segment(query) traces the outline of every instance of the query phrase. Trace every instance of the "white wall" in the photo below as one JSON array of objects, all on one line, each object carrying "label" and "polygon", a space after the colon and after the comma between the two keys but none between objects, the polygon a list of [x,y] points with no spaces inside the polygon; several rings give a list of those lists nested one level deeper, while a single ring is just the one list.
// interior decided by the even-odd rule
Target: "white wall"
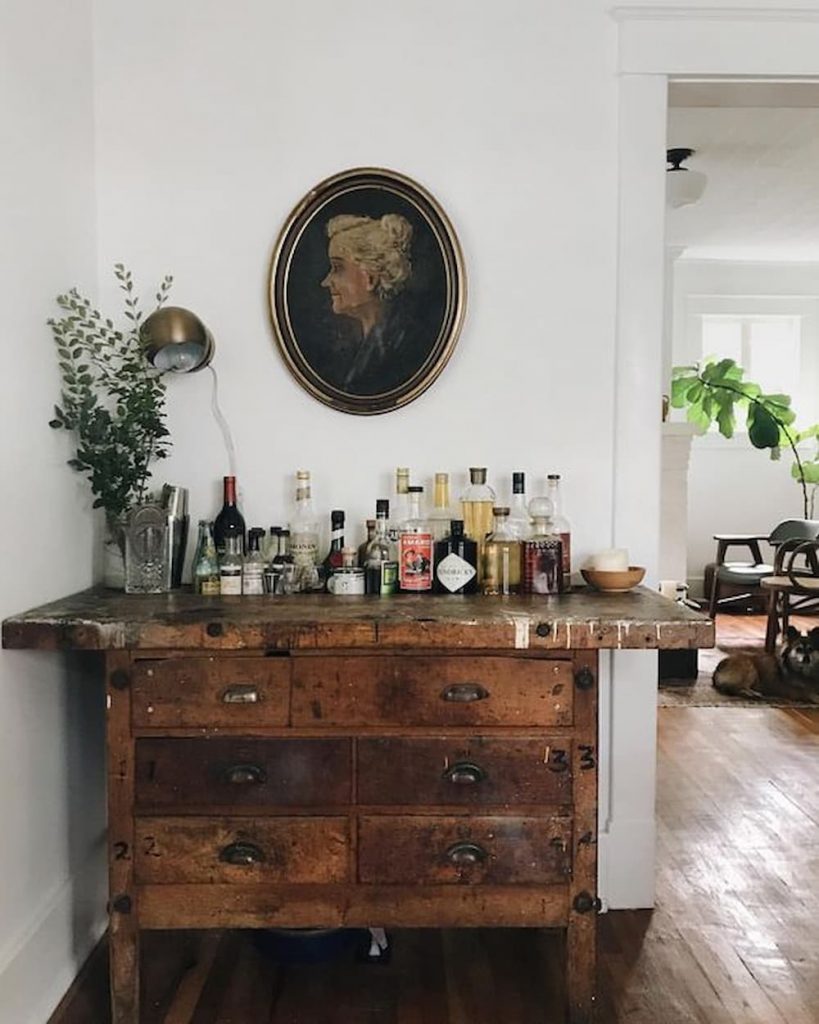
[{"label": "white wall", "polygon": [[[689,475],[688,510],[688,579],[694,593],[701,593],[704,566],[715,557],[714,533],[768,533],[775,524],[786,518],[800,518],[803,514],[801,490],[790,475],[792,458],[785,449],[779,462],[770,461],[768,452],[754,449],[740,430],[730,441],[715,432],[693,440]],[[804,352],[803,395],[793,398],[802,426],[808,426],[819,414],[819,286],[819,265],[811,263],[739,263],[731,261],[679,259],[674,265],[672,361],[678,366],[702,359],[693,312],[703,298],[723,297],[728,311],[741,308],[756,297],[772,297],[785,311],[793,306],[803,313],[801,342]],[[740,548],[731,553],[740,560],[746,553]],[[772,554],[763,544],[763,557]]]},{"label": "white wall", "polygon": [[[92,88],[91,3],[87,0],[68,5],[42,0],[5,0],[0,9],[0,134],[5,141],[0,177],[0,291],[2,295],[0,405],[4,443],[0,446],[4,499],[0,506],[0,618],[78,589],[90,583],[91,531],[86,490],[64,464],[70,454],[67,439],[47,428],[59,387],[52,345],[44,320],[54,312],[53,296],[78,282],[93,292],[96,283]],[[30,652],[2,652],[0,666],[0,1020],[6,1024],[44,1024],[99,933],[104,902],[103,704],[101,692],[85,663]]]}]

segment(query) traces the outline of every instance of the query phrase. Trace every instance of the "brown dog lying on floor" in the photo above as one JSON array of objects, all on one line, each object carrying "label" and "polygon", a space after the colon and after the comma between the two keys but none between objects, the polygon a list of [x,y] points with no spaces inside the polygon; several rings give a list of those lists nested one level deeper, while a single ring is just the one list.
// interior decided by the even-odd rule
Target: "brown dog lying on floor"
[{"label": "brown dog lying on floor", "polygon": [[804,636],[792,626],[787,631],[785,644],[777,656],[765,653],[753,654],[734,654],[722,660],[714,670],[712,684],[719,692],[727,695],[754,698],[780,697],[799,702],[819,703],[819,627],[814,627]]}]

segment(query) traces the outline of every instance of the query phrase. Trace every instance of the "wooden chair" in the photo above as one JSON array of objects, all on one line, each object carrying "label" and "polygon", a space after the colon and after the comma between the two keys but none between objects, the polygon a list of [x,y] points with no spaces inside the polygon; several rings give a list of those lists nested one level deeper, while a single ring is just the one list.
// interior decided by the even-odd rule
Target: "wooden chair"
[{"label": "wooden chair", "polygon": [[776,553],[773,575],[764,578],[760,584],[768,593],[768,614],[766,630],[765,648],[768,653],[774,653],[777,635],[786,633],[791,612],[796,611],[803,613],[819,609],[819,540],[804,541],[791,540],[782,543]]},{"label": "wooden chair", "polygon": [[[774,565],[763,562],[760,547],[760,541],[767,541],[773,548],[779,548],[783,543],[791,541],[802,542],[819,538],[819,521],[790,519],[778,524],[769,535],[725,534],[714,535],[717,545],[717,554],[714,566],[709,599],[709,616],[714,619],[721,601],[739,600],[736,594],[737,587],[743,599],[756,592],[761,592],[761,581],[767,577],[774,575],[775,569]],[[730,562],[725,560],[731,547],[746,547],[754,562]],[[735,595],[727,599],[721,596],[721,589],[730,587]]]}]

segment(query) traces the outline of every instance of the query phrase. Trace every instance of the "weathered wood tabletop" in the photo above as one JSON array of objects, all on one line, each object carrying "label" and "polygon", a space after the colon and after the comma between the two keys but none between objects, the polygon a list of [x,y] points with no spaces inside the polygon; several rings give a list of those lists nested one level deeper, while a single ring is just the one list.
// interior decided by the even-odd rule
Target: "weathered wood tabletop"
[{"label": "weathered wood tabletop", "polygon": [[367,648],[504,649],[668,649],[712,647],[715,629],[711,620],[643,587],[623,594],[605,594],[583,587],[555,597],[534,596],[501,598],[477,596],[334,597],[323,594],[282,597],[204,597],[183,589],[160,595],[127,595],[102,588],[93,588],[4,620],[2,627],[3,647],[11,649],[71,650],[166,649],[226,650]]}]

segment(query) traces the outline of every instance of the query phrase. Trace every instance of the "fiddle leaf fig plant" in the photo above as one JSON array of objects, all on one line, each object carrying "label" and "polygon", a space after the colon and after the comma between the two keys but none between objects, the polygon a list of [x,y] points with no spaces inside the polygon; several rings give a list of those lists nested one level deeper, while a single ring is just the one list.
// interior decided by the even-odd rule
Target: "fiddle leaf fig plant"
[{"label": "fiddle leaf fig plant", "polygon": [[687,419],[705,433],[715,421],[722,436],[732,438],[736,426],[737,414],[744,412],[748,437],[754,447],[769,450],[771,459],[779,459],[782,447],[789,447],[793,457],[792,475],[801,486],[804,518],[810,518],[814,494],[808,495],[808,484],[819,484],[819,459],[805,463],[800,455],[798,444],[809,437],[819,437],[819,424],[801,433],[794,428],[796,414],[792,408],[790,396],[782,394],[764,394],[759,385],[744,379],[744,371],[733,359],[706,360],[703,364],[673,367],[670,398],[672,407],[686,409]]},{"label": "fiddle leaf fig plant", "polygon": [[[120,329],[75,288],[56,298],[63,313],[61,317],[48,320],[54,339],[62,382],[61,398],[48,425],[74,433],[77,444],[75,456],[67,462],[75,470],[87,474],[94,497],[93,508],[103,508],[109,517],[119,517],[144,499],[153,461],[168,456],[170,445],[165,409],[165,385],[161,376],[150,367],[140,348],[140,328],[143,317],[131,274],[123,264],[115,264],[114,272],[124,297],[124,326]],[[166,301],[173,279],[166,275],[155,294],[157,310]]]}]

